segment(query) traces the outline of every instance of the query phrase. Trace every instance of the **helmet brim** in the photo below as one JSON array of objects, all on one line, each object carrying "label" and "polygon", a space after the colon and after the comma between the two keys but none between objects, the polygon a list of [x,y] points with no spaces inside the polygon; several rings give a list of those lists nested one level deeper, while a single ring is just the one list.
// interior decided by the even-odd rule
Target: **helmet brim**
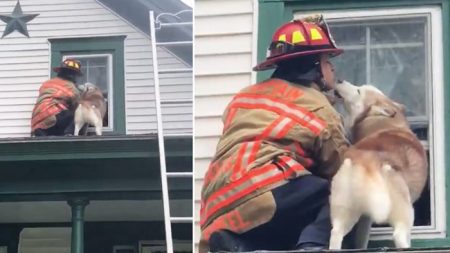
[{"label": "helmet brim", "polygon": [[275,68],[279,62],[290,59],[297,58],[304,56],[326,53],[330,54],[332,58],[333,57],[337,56],[343,53],[343,50],[338,48],[332,48],[328,49],[324,49],[307,51],[291,53],[289,54],[281,55],[266,59],[266,60],[260,63],[253,68],[253,71],[262,71]]},{"label": "helmet brim", "polygon": [[83,75],[82,72],[76,69],[64,67],[57,67],[53,68],[53,71],[57,73],[59,73],[62,69],[66,69],[74,72],[79,76],[82,76]]}]

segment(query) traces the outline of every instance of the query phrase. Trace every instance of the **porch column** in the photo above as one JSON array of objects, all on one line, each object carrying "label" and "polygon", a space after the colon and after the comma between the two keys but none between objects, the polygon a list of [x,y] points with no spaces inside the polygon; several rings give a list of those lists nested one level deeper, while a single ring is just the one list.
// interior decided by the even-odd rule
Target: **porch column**
[{"label": "porch column", "polygon": [[71,207],[72,213],[72,223],[71,244],[71,253],[84,253],[84,213],[85,207],[89,204],[89,200],[82,198],[74,199],[68,201],[68,203]]}]

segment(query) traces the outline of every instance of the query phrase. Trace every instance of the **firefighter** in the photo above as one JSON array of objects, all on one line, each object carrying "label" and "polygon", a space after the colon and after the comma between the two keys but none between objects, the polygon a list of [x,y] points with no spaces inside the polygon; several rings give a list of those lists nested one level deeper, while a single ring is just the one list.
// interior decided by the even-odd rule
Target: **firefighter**
[{"label": "firefighter", "polygon": [[82,75],[80,62],[74,59],[67,59],[62,62],[60,66],[53,69],[57,74],[57,76],[43,83],[40,88],[38,98],[32,113],[31,125],[32,127],[31,136],[62,136],[73,135],[74,131],[74,113],[80,96],[79,91],[76,87],[77,78]]},{"label": "firefighter", "polygon": [[320,249],[327,248],[331,229],[328,204],[330,180],[340,165],[343,154],[349,145],[345,135],[340,117],[324,93],[333,89],[335,82],[334,68],[329,59],[340,54],[342,50],[337,48],[322,15],[292,21],[281,26],[273,35],[266,60],[254,67],[255,72],[275,68],[270,79],[247,87],[237,93],[227,107],[223,116],[224,128],[213,159],[206,173],[202,189],[200,217],[201,232],[200,252],[211,251],[231,251],[236,252],[260,250]]}]

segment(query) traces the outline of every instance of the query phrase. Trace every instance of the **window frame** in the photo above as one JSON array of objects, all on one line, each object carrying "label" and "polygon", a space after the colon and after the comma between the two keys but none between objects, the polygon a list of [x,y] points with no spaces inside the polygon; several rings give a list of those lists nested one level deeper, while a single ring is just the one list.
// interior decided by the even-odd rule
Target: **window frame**
[{"label": "window frame", "polygon": [[[367,1],[345,0],[327,0],[319,2],[311,0],[298,1],[286,0],[259,0],[258,19],[258,45],[257,57],[259,62],[265,59],[266,50],[273,32],[279,25],[292,19],[293,15],[298,12],[309,13],[344,12],[349,10],[354,11],[363,10],[366,12],[371,12],[377,8],[392,9],[401,9],[408,8],[408,10],[430,8],[436,8],[440,10],[440,14],[434,16],[431,21],[431,29],[435,29],[442,38],[438,41],[430,41],[433,43],[440,43],[436,50],[441,50],[441,54],[437,57],[441,62],[441,72],[437,74],[443,77],[440,87],[440,91],[433,90],[433,93],[440,92],[441,101],[432,100],[433,107],[429,115],[433,114],[434,122],[442,122],[442,116],[445,119],[443,124],[436,124],[430,125],[430,130],[434,131],[432,135],[437,143],[430,143],[430,145],[438,146],[443,148],[434,148],[435,156],[440,157],[440,166],[444,176],[434,176],[435,179],[440,181],[438,188],[439,194],[436,198],[430,200],[438,204],[435,209],[436,217],[440,217],[438,222],[441,227],[434,231],[424,231],[420,235],[418,240],[414,235],[412,243],[415,247],[426,246],[441,246],[450,244],[450,236],[446,231],[450,226],[450,220],[446,216],[446,210],[450,210],[450,191],[444,186],[450,183],[450,175],[444,172],[447,164],[447,157],[450,157],[450,153],[448,148],[450,143],[449,138],[442,138],[450,122],[450,113],[444,111],[449,107],[450,90],[445,84],[449,83],[450,67],[449,59],[450,51],[449,36],[447,32],[450,28],[450,6],[450,0],[415,0],[406,2],[398,0],[391,1],[385,0],[371,0]],[[270,77],[271,71],[257,72],[257,81],[261,81]],[[371,242],[371,245],[385,246],[387,244],[392,244],[389,236],[389,241]],[[436,181],[430,183],[437,186]],[[433,86],[437,82],[433,79]],[[435,50],[436,46],[430,46]],[[432,62],[434,68],[437,66]],[[439,129],[434,129],[440,125]]]},{"label": "window frame", "polygon": [[[155,250],[166,251],[166,241],[160,240],[142,240],[138,242],[138,253],[144,253],[144,249],[147,247],[150,249]],[[192,251],[192,241],[188,240],[176,240],[176,238],[173,242],[173,250],[174,252],[179,251]]]},{"label": "window frame", "polygon": [[[410,9],[375,9],[370,11],[339,11],[339,13],[330,11],[323,12],[330,26],[333,20],[338,19],[352,19],[351,21],[359,22],[384,21],[384,19],[395,19],[397,15],[401,15],[400,19],[407,18],[426,18],[426,25],[431,25],[431,15],[440,15],[440,10],[437,8],[420,8],[413,11]],[[395,48],[399,48],[403,49],[422,46],[427,56],[425,63],[427,67],[425,78],[425,82],[434,83],[431,73],[432,69],[431,65],[438,65],[436,64],[431,64],[431,56],[432,52],[430,40],[433,32],[428,26],[424,33],[426,41],[425,43],[415,42],[410,42],[394,43],[400,45],[393,47],[387,47],[385,43],[379,43],[373,44],[370,42],[371,30],[367,25],[365,28],[366,32],[365,36],[370,38],[363,44],[359,45],[343,46],[338,43],[338,47],[344,49],[344,53],[348,50],[363,50],[365,54],[366,67],[365,68],[366,79],[364,83],[371,83],[372,75],[371,70],[372,58],[374,57],[372,54],[372,50],[376,49]],[[427,103],[424,115],[408,116],[409,123],[417,123],[423,126],[423,121],[428,123],[429,113],[431,111]],[[428,93],[430,92],[429,87],[425,87],[425,96],[427,101],[432,101],[432,96]],[[314,14],[312,13],[306,13],[301,16]],[[442,83],[442,79],[437,82]],[[346,49],[349,47],[353,47],[350,49]]]},{"label": "window frame", "polygon": [[[444,208],[445,204],[445,173],[444,169],[445,165],[444,156],[441,152],[444,148],[442,138],[436,138],[437,135],[444,136],[443,124],[438,121],[444,114],[443,109],[444,105],[442,96],[443,92],[442,59],[439,55],[442,55],[442,45],[438,42],[442,40],[440,30],[441,29],[439,20],[435,20],[441,15],[440,9],[436,7],[412,8],[407,7],[398,9],[386,9],[384,8],[367,10],[333,11],[324,11],[323,13],[325,18],[330,21],[334,19],[351,18],[368,20],[373,18],[376,19],[398,15],[416,16],[421,17],[425,15],[429,15],[428,23],[430,27],[426,36],[431,45],[426,48],[430,61],[427,67],[431,65],[433,70],[427,71],[428,78],[431,82],[431,87],[427,87],[427,98],[430,103],[428,124],[429,128],[429,138],[428,143],[430,155],[430,197],[431,225],[427,226],[417,226],[413,228],[412,234],[412,238],[428,238],[431,236],[437,238],[441,238],[445,236],[445,213],[441,212]],[[378,240],[391,238],[393,228],[372,228],[372,239]],[[313,13],[300,13],[303,15],[310,15]],[[444,200],[444,203],[438,200],[440,199]]]},{"label": "window frame", "polygon": [[108,125],[107,127],[103,127],[103,131],[101,132],[112,132],[114,129],[113,125],[114,119],[114,87],[113,68],[112,64],[114,56],[113,54],[109,53],[104,53],[100,54],[68,54],[63,56],[63,60],[67,59],[68,58],[78,58],[76,57],[84,58],[105,57],[107,58],[108,78],[108,109],[107,107],[108,113]]},{"label": "window frame", "polygon": [[[109,106],[113,107],[112,123],[108,128],[112,127],[111,131],[105,132],[106,136],[108,134],[126,134],[126,123],[125,100],[125,68],[124,64],[125,58],[124,41],[127,36],[112,36],[108,37],[71,38],[55,38],[49,39],[51,57],[50,61],[51,69],[58,66],[62,60],[64,55],[93,55],[112,54],[112,70],[110,74],[112,75],[112,87],[113,103]],[[57,73],[51,72],[51,77],[55,77]]]}]

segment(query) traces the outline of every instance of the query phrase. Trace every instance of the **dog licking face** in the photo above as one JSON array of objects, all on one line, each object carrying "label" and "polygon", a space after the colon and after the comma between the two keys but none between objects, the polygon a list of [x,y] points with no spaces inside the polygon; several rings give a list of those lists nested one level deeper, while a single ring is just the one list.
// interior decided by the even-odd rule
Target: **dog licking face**
[{"label": "dog licking face", "polygon": [[[409,129],[409,123],[404,115],[405,109],[403,105],[391,100],[375,87],[370,85],[355,86],[345,81],[336,84],[335,95],[343,100],[345,111],[343,115],[344,122],[344,126],[351,137],[353,142],[356,142],[363,137],[376,130],[391,127],[395,127]],[[379,124],[385,124],[382,126]]]},{"label": "dog licking face", "polygon": [[345,109],[344,118],[344,125],[351,135],[353,144],[344,155],[343,163],[332,180],[330,202],[332,229],[330,241],[330,249],[340,249],[343,238],[364,214],[377,224],[388,223],[394,228],[394,241],[397,248],[410,248],[410,236],[414,218],[414,211],[412,205],[420,196],[426,182],[428,165],[425,150],[415,135],[410,129],[408,122],[404,114],[404,107],[390,99],[375,87],[368,85],[358,87],[346,82],[336,84],[336,95],[342,97]]},{"label": "dog licking face", "polygon": [[103,119],[106,113],[106,101],[100,89],[95,85],[91,83],[86,83],[83,87],[81,85],[82,91],[79,103],[74,115],[75,127],[74,135],[78,137],[80,129],[86,124],[88,124],[95,127],[95,131],[96,135],[102,135]]}]

